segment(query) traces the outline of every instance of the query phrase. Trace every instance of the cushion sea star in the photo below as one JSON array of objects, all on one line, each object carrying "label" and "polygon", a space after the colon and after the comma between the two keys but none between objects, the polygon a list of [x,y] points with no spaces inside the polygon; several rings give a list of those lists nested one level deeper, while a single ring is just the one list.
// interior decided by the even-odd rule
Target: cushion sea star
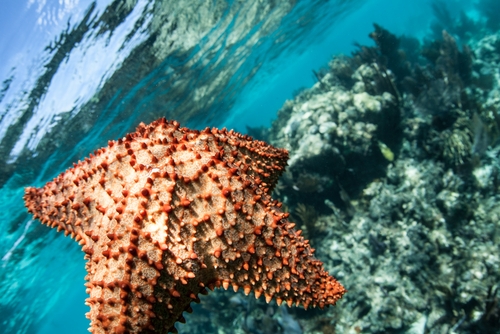
[{"label": "cushion sea star", "polygon": [[247,294],[253,291],[256,297],[264,295],[267,302],[273,299],[280,303],[322,307],[334,304],[345,292],[343,286],[324,271],[322,263],[313,257],[314,251],[287,220],[288,214],[280,211],[281,203],[271,199],[270,193],[287,164],[288,152],[232,131],[212,129],[199,131],[180,128],[178,123],[160,119],[149,125],[140,124],[135,132],[98,150],[41,188],[26,188],[24,197],[27,209],[44,223],[74,237],[83,247],[86,259],[88,304],[91,311],[86,315],[91,321],[90,331],[94,333],[120,333],[175,332],[174,323],[184,320],[182,311],[191,311],[190,303],[199,301],[198,294],[217,287],[241,289]]}]

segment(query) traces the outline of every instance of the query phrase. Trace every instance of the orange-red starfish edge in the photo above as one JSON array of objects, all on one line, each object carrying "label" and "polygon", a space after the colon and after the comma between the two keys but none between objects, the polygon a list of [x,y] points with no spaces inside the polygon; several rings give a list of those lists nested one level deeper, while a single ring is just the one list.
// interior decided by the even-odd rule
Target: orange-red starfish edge
[{"label": "orange-red starfish edge", "polygon": [[274,299],[280,304],[326,307],[334,304],[345,292],[343,286],[324,271],[322,263],[313,257],[313,250],[287,219],[288,215],[280,210],[281,203],[271,200],[270,193],[287,164],[288,152],[232,131],[211,129],[199,131],[180,128],[178,123],[160,119],[149,125],[140,124],[135,132],[98,150],[41,188],[26,188],[24,199],[29,212],[46,224],[71,235],[82,245],[86,260],[88,304],[91,309],[87,316],[91,321],[90,331],[94,333],[116,333],[177,332],[173,324],[184,321],[182,312],[191,311],[190,303],[199,301],[198,294],[217,287],[241,289],[247,294],[253,290],[256,297],[264,295],[267,301]]}]

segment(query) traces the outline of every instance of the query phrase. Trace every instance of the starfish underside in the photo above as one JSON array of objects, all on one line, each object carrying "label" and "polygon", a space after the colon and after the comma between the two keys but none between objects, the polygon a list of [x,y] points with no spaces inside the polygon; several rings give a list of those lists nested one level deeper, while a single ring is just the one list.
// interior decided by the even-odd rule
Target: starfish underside
[{"label": "starfish underside", "polygon": [[268,302],[273,299],[280,303],[322,307],[334,304],[346,292],[341,284],[323,270],[322,263],[313,257],[314,251],[287,220],[288,214],[280,211],[281,203],[270,199],[270,193],[284,169],[288,156],[286,151],[232,131],[212,129],[197,131],[179,127],[178,123],[161,119],[149,125],[140,124],[136,131],[117,141],[109,141],[108,147],[100,149],[41,188],[26,188],[25,200],[28,210],[44,223],[74,237],[82,245],[86,260],[88,304],[91,311],[86,315],[91,321],[90,331],[94,333],[160,333],[175,332],[174,323],[184,320],[182,313],[191,310],[190,303],[199,301],[198,294],[217,287],[243,289],[246,294],[253,291],[256,297],[264,295]]}]

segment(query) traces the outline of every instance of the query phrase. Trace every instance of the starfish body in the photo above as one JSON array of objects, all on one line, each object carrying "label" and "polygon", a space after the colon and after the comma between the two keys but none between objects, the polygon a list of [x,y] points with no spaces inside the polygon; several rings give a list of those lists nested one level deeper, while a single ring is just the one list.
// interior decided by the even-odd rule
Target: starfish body
[{"label": "starfish body", "polygon": [[182,312],[191,311],[190,302],[199,302],[198,295],[216,287],[242,289],[247,294],[253,291],[256,297],[263,295],[268,302],[273,299],[280,303],[322,307],[334,304],[346,292],[341,284],[323,270],[322,263],[313,257],[314,250],[287,219],[288,215],[280,210],[281,204],[271,199],[270,192],[285,168],[288,155],[286,151],[232,131],[212,129],[198,131],[180,127],[178,123],[160,119],[149,125],[140,124],[136,131],[117,141],[109,141],[108,147],[100,149],[41,188],[26,188],[24,197],[27,209],[43,223],[74,237],[83,247],[86,259],[88,304],[91,310],[87,315],[91,322],[90,331],[94,333],[163,333],[176,331],[174,324],[184,320]]}]

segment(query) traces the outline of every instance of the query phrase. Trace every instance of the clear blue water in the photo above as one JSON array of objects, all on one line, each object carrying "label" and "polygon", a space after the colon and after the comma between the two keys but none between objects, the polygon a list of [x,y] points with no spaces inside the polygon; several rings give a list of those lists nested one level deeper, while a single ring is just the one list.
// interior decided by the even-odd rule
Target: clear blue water
[{"label": "clear blue water", "polygon": [[[0,331],[6,333],[68,333],[87,333],[88,322],[85,316],[84,259],[77,244],[32,220],[24,208],[22,198],[24,186],[40,186],[95,149],[135,128],[140,121],[148,122],[162,116],[180,120],[191,127],[223,126],[245,132],[248,127],[269,126],[279,108],[301,87],[310,87],[315,81],[312,71],[324,66],[334,54],[352,52],[355,43],[373,45],[368,36],[375,21],[397,35],[404,34],[421,38],[428,33],[433,16],[429,0],[393,1],[389,0],[325,1],[304,0],[289,6],[279,6],[267,12],[260,7],[255,19],[247,21],[251,9],[234,1],[221,2],[221,13],[214,15],[215,9],[209,8],[210,17],[194,16],[187,22],[179,22],[170,39],[159,33],[161,19],[157,14],[159,2],[137,1],[123,13],[118,22],[105,20],[106,9],[117,10],[112,1],[1,0],[0,9],[0,155]],[[470,1],[449,1],[452,15],[463,9],[477,16]],[[191,1],[179,1],[176,6],[177,13],[190,6]]]}]

